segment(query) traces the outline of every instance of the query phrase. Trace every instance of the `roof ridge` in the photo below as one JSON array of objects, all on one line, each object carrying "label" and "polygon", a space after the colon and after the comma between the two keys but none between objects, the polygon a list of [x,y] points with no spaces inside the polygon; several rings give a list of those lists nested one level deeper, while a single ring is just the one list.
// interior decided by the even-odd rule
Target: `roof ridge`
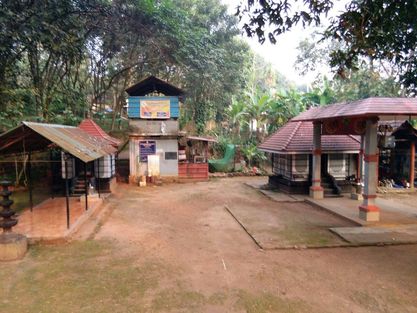
[{"label": "roof ridge", "polygon": [[358,140],[358,138],[356,138],[357,136],[350,134],[347,135],[359,143],[361,143],[361,140]]},{"label": "roof ridge", "polygon": [[117,138],[110,136],[107,132],[103,130],[99,124],[95,122],[92,118],[85,118],[78,126],[78,128],[83,130],[95,137],[97,137],[111,142],[116,145],[120,144],[121,141]]},{"label": "roof ridge", "polygon": [[296,122],[294,122],[298,124],[294,129],[286,141],[284,145],[284,149],[286,150],[289,144],[293,138],[295,134],[296,134],[300,127],[303,122],[302,121]]},{"label": "roof ridge", "polygon": [[30,125],[40,125],[49,127],[64,128],[76,128],[76,126],[68,125],[59,124],[49,123],[34,122],[28,121],[22,121],[21,123],[27,126]]},{"label": "roof ridge", "polygon": [[87,118],[82,121],[80,125],[84,122],[89,122],[95,129],[96,130],[100,133],[100,135],[104,137],[104,136],[108,136],[108,135],[95,121],[91,118]]}]

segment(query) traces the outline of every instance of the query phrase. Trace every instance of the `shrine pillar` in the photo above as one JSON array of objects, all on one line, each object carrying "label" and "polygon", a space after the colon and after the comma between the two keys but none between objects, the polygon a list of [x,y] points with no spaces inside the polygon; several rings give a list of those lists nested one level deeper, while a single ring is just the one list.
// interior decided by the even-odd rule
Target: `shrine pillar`
[{"label": "shrine pillar", "polygon": [[321,185],[321,152],[322,154],[321,147],[321,138],[322,122],[313,122],[313,158],[312,181],[312,185],[310,188],[309,195],[314,199],[323,199],[324,195],[324,191]]},{"label": "shrine pillar", "polygon": [[377,119],[368,119],[366,122],[365,143],[364,164],[364,179],[363,202],[359,209],[359,217],[366,221],[379,221],[380,215],[380,209],[376,206],[377,174],[378,159],[377,148]]}]

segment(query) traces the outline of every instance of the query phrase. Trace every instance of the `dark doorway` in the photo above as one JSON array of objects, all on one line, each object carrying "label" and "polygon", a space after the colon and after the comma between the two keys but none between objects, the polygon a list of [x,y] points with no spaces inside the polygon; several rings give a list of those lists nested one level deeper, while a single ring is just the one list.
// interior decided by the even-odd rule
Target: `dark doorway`
[{"label": "dark doorway", "polygon": [[321,157],[321,174],[322,176],[327,174],[328,170],[328,154],[322,154]]}]

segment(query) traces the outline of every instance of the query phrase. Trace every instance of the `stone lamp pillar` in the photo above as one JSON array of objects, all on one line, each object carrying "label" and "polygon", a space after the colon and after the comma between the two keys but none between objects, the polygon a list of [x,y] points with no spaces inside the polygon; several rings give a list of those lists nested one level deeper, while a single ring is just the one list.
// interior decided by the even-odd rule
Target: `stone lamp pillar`
[{"label": "stone lamp pillar", "polygon": [[2,228],[2,232],[0,235],[0,261],[10,261],[20,259],[24,256],[27,250],[27,238],[23,235],[12,232],[12,227],[16,225],[18,221],[14,218],[15,212],[10,208],[13,203],[9,198],[12,193],[8,188],[12,184],[8,181],[0,181],[1,190],[0,194],[3,198],[0,202],[0,228]]}]

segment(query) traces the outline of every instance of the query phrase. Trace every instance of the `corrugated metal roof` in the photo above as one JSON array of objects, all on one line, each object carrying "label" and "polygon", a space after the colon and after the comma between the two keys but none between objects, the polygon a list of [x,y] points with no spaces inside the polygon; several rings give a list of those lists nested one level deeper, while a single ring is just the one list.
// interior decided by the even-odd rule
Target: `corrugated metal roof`
[{"label": "corrugated metal roof", "polygon": [[217,143],[218,141],[217,139],[208,137],[191,136],[187,136],[187,139],[191,140],[202,141]]},{"label": "corrugated metal roof", "polygon": [[417,116],[417,98],[394,98],[372,97],[369,98],[351,102],[333,104],[327,106],[315,107],[308,110],[295,117],[291,121],[317,121],[335,118],[360,117],[383,116]]},{"label": "corrugated metal roof", "polygon": [[27,122],[23,122],[21,125],[5,133],[0,136],[0,154],[15,153],[19,153],[31,151],[40,151],[48,147],[52,143],[58,146],[67,152],[78,158],[84,162],[90,162],[106,155],[115,153],[116,149],[110,145],[103,139],[92,136],[81,129],[77,127],[62,125]]},{"label": "corrugated metal roof", "polygon": [[[313,122],[289,122],[269,137],[260,145],[257,147],[262,151],[276,153],[311,153],[313,149]],[[360,149],[360,138],[355,136],[345,135],[321,135],[322,151],[325,152],[347,152],[358,153]]]},{"label": "corrugated metal roof", "polygon": [[121,142],[120,140],[110,136],[96,123],[91,119],[84,119],[78,126],[78,127],[86,132],[91,135],[97,137],[104,139],[110,142],[110,144],[116,147],[118,147],[118,146]]}]

